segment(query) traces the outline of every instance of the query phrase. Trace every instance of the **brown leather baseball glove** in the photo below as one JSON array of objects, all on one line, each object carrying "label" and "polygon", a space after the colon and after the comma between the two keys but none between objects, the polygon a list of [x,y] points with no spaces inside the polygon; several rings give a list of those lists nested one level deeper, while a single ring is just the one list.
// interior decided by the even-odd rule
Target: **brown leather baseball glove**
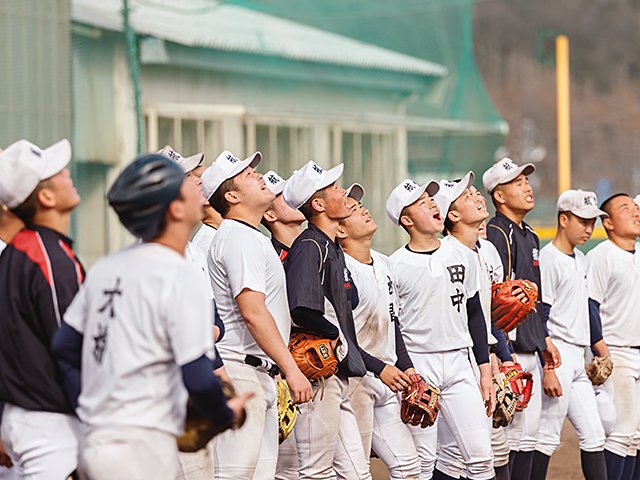
[{"label": "brown leather baseball glove", "polygon": [[401,409],[401,418],[403,422],[415,426],[419,425],[423,428],[431,426],[435,423],[440,407],[439,402],[440,394],[438,389],[425,381],[421,375],[417,374],[409,374],[411,383],[402,394]]},{"label": "brown leather baseball glove", "polygon": [[[500,283],[496,283],[492,285],[491,318],[495,323],[497,327],[501,329],[506,333],[510,332],[526,319],[529,314],[535,310],[535,306],[538,295],[538,291],[537,286],[533,282],[526,280],[510,280]],[[514,293],[519,287],[526,297],[524,300],[519,299]]]},{"label": "brown leather baseball glove", "polygon": [[496,408],[493,415],[493,428],[506,427],[512,422],[516,412],[516,408],[518,400],[518,396],[513,391],[504,373],[500,372],[493,376],[493,383],[496,394]]},{"label": "brown leather baseball glove", "polygon": [[329,339],[324,338],[305,332],[294,332],[291,335],[288,347],[301,372],[305,375],[310,382],[320,379],[324,379],[330,377],[337,371],[338,365],[338,361],[334,353]]},{"label": "brown leather baseball glove", "polygon": [[593,358],[592,362],[586,367],[586,372],[593,385],[601,385],[608,379],[612,372],[613,368],[613,363],[610,357],[606,356],[602,357],[598,356]]}]

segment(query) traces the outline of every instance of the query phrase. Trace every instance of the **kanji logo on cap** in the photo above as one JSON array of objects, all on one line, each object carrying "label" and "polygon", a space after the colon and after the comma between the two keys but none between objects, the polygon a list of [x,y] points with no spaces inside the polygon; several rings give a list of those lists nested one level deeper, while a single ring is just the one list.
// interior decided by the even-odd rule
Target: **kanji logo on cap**
[{"label": "kanji logo on cap", "polygon": [[7,147],[0,155],[0,204],[4,204],[11,209],[20,206],[36,188],[40,182],[52,177],[60,172],[67,166],[71,159],[71,146],[68,140],[64,139],[43,150],[26,140],[22,139]]},{"label": "kanji logo on cap", "polygon": [[434,197],[434,199],[438,205],[443,218],[445,218],[452,203],[463,194],[463,192],[473,184],[475,177],[474,172],[470,171],[461,179],[452,181],[451,180],[443,179],[438,183],[440,187],[438,192]]},{"label": "kanji logo on cap", "polygon": [[598,208],[598,201],[595,192],[585,191],[579,190],[568,190],[562,193],[558,199],[557,204],[557,212],[570,212],[580,218],[587,219],[591,219],[608,215],[603,211]]},{"label": "kanji logo on cap", "polygon": [[312,197],[314,193],[325,188],[338,180],[342,174],[344,168],[342,163],[328,170],[324,169],[313,161],[308,161],[301,169],[294,171],[292,175],[287,181],[282,194],[287,205],[296,210],[303,205]]},{"label": "kanji logo on cap", "polygon": [[223,151],[212,164],[206,169],[201,178],[203,193],[207,201],[211,197],[224,181],[234,177],[248,167],[256,167],[261,160],[262,156],[260,152],[256,152],[245,159],[241,160],[229,151]]},{"label": "kanji logo on cap", "polygon": [[482,178],[484,187],[487,193],[491,194],[497,185],[508,183],[512,181],[522,173],[526,176],[529,175],[535,171],[535,166],[530,163],[520,166],[515,163],[510,158],[505,157],[492,166],[484,173]]},{"label": "kanji logo on cap", "polygon": [[271,170],[263,175],[267,188],[276,196],[282,193],[286,183],[286,181],[274,171]]},{"label": "kanji logo on cap", "polygon": [[436,195],[440,188],[439,183],[433,180],[423,185],[420,185],[410,179],[406,179],[395,187],[388,198],[386,204],[386,210],[388,215],[395,224],[399,226],[401,213],[403,209],[418,200],[425,191],[432,197]]}]

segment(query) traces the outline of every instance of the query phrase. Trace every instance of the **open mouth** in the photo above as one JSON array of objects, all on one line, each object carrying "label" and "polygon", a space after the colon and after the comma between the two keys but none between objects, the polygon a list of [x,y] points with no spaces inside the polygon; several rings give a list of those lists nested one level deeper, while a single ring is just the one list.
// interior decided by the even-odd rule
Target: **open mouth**
[{"label": "open mouth", "polygon": [[529,202],[533,202],[533,197],[532,195],[528,195],[524,198]]},{"label": "open mouth", "polygon": [[442,221],[441,216],[439,211],[433,214],[433,218],[437,220],[437,221],[441,221],[441,219]]}]

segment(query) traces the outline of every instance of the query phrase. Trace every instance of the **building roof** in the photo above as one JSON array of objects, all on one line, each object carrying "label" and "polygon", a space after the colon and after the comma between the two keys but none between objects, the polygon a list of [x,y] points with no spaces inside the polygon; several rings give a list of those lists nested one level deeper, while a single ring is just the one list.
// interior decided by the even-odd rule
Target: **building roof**
[{"label": "building roof", "polygon": [[[292,60],[397,72],[433,77],[443,77],[447,75],[447,68],[439,64],[397,52],[279,17],[232,5],[219,4],[212,0],[183,0],[179,2],[168,0],[129,0],[131,24],[136,33],[151,36],[186,46],[279,57]],[[72,17],[74,21],[113,31],[122,31],[122,0],[72,0]]]}]

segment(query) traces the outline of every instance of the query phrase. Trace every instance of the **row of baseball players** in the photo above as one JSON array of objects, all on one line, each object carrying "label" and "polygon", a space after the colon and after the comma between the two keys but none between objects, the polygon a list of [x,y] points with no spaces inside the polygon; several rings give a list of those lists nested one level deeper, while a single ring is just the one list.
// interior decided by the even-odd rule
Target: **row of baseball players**
[{"label": "row of baseball players", "polygon": [[[587,239],[599,214],[593,194],[570,191],[559,200],[559,233],[552,245],[561,254],[549,281],[558,291],[546,287],[547,274],[543,266],[542,315],[530,318],[509,342],[523,366],[542,376],[536,352],[543,353],[545,397],[540,394],[540,380],[530,405],[505,432],[491,432],[492,388],[488,345],[490,281],[499,280],[501,268],[513,278],[530,278],[540,285],[536,235],[522,220],[534,203],[526,177],[534,167],[519,167],[505,158],[482,176],[498,212],[486,232],[498,249],[494,261],[483,259],[493,247],[478,240],[479,227],[488,215],[483,197],[474,189],[472,173],[457,182],[434,182],[421,186],[407,180],[394,189],[386,205],[390,218],[408,232],[411,240],[389,259],[369,248],[376,224],[361,203],[365,190],[355,184],[348,193],[337,185],[343,166],[326,171],[311,161],[285,182],[272,171],[264,177],[253,169],[261,159],[259,152],[242,161],[226,151],[203,173],[203,154],[185,158],[168,148],[162,153],[183,168],[172,169],[156,155],[138,160],[121,174],[108,196],[125,227],[144,241],[99,261],[70,308],[65,312],[85,277],[67,237],[69,214],[79,201],[65,168],[71,154],[65,141],[44,150],[20,141],[4,153],[0,201],[28,223],[1,258],[3,331],[12,331],[0,343],[3,368],[0,391],[7,404],[1,429],[10,455],[22,476],[46,472],[56,479],[75,468],[80,435],[80,472],[87,478],[174,478],[177,470],[185,477],[215,461],[215,478],[289,478],[347,478],[370,478],[366,453],[371,445],[389,468],[393,478],[510,478],[529,478],[534,455],[547,460],[559,441],[559,430],[566,411],[581,435],[582,462],[587,478],[604,478],[604,433],[593,395],[577,389],[584,386],[584,361],[567,362],[591,343],[604,355],[607,347],[589,325],[586,301],[565,283],[584,284],[584,260],[574,247]],[[297,327],[334,339],[340,364],[339,373],[325,382],[322,397],[309,402],[314,389],[299,371],[286,348],[292,319]],[[246,404],[247,423],[214,439],[208,451],[176,458],[174,436],[182,429],[186,388],[194,401],[224,422],[234,422]],[[404,389],[413,366],[442,392],[442,414],[437,428],[410,428],[400,422],[397,391]],[[610,340],[611,309],[620,302],[609,290],[616,263],[609,260],[594,275],[601,280],[601,292],[586,292],[593,318],[600,309],[604,334],[618,368],[615,346],[627,357],[636,353],[631,324],[613,329],[624,341]],[[639,227],[637,206],[622,194],[604,202],[609,250],[633,250]],[[629,412],[607,439],[607,466],[624,470],[636,448],[637,414],[625,399]],[[278,450],[274,375],[285,375],[296,403],[301,403],[300,416],[291,438]],[[225,406],[210,367],[232,381],[241,395]],[[221,320],[214,329],[220,356],[212,364],[211,305],[204,300],[215,296]],[[637,268],[623,267],[625,292],[638,286]],[[608,383],[616,402],[630,374]],[[202,217],[201,189],[206,198],[204,223],[191,244],[186,241]],[[495,349],[505,363],[514,359],[509,348]],[[272,244],[257,230],[261,222],[272,232]],[[71,413],[76,401],[83,432]],[[56,363],[48,344],[55,332]],[[180,253],[185,252],[192,268],[184,269]],[[578,275],[563,282],[553,276]],[[299,233],[305,218],[310,228]],[[444,226],[450,235],[438,239]],[[548,404],[540,421],[541,403]]]}]

